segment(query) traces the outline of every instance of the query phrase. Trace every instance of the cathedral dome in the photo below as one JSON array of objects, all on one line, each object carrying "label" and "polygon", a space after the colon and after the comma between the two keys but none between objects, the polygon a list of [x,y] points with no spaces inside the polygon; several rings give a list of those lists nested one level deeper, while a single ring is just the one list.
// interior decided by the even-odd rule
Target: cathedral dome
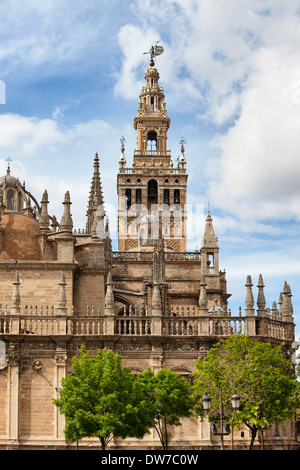
[{"label": "cathedral dome", "polygon": [[17,260],[42,260],[42,255],[38,237],[39,225],[38,221],[36,219],[27,217],[25,215],[18,213],[7,213],[2,216],[1,226],[3,235],[0,256],[0,260],[8,260],[12,259]]},{"label": "cathedral dome", "polygon": [[5,176],[1,176],[0,179],[0,184],[1,186],[5,184],[16,185],[19,183],[19,179],[15,177],[10,174],[10,169],[8,166],[7,172]]}]

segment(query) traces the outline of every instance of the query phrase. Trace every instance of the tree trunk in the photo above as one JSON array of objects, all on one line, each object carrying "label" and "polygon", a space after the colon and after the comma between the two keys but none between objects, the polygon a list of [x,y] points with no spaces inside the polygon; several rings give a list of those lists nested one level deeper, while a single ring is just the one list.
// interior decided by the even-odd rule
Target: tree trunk
[{"label": "tree trunk", "polygon": [[252,450],[253,448],[255,438],[257,433],[257,428],[255,427],[250,428],[251,430],[251,439],[249,447],[249,450]]},{"label": "tree trunk", "polygon": [[101,437],[100,440],[101,446],[101,450],[105,450],[106,446],[106,442],[105,438]]},{"label": "tree trunk", "polygon": [[163,434],[164,446],[164,450],[167,450],[168,448],[168,441],[167,426],[166,419],[164,416],[163,423]]}]

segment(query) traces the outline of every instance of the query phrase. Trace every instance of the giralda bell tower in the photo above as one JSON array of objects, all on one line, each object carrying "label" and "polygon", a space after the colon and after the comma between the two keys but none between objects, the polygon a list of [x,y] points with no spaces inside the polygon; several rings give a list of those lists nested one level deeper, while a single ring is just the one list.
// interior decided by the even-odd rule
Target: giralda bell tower
[{"label": "giralda bell tower", "polygon": [[127,168],[124,144],[122,138],[121,155],[117,180],[118,200],[118,225],[119,251],[151,251],[157,240],[163,240],[164,246],[167,251],[186,252],[186,191],[187,185],[186,162],[184,152],[184,141],[181,139],[181,154],[175,165],[171,158],[171,151],[167,149],[167,135],[170,124],[170,119],[167,115],[165,100],[163,89],[159,84],[159,74],[154,65],[154,59],[156,55],[160,55],[163,51],[162,46],[153,46],[150,51],[150,65],[145,74],[145,85],[142,87],[137,115],[134,120],[134,127],[137,132],[137,148],[134,153],[132,166]]}]

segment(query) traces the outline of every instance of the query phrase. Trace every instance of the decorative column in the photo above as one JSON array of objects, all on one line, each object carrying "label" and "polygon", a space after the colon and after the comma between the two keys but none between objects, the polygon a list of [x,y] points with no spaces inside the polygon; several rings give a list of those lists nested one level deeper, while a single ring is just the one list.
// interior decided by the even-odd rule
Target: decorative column
[{"label": "decorative column", "polygon": [[207,296],[205,276],[203,275],[202,274],[199,285],[200,286],[199,299],[199,331],[201,335],[208,335],[209,333],[209,327],[208,306],[208,300]]},{"label": "decorative column", "polygon": [[57,324],[57,334],[67,334],[67,306],[66,308],[67,300],[65,286],[67,285],[65,281],[65,277],[63,272],[59,283],[60,289],[59,288],[58,302],[57,313],[56,315],[58,323]]},{"label": "decorative column", "polygon": [[11,306],[10,313],[12,317],[11,316],[10,323],[10,333],[17,334],[19,334],[20,316],[20,295],[19,288],[20,284],[19,279],[19,272],[17,271],[16,270],[13,284],[14,286],[11,301]]},{"label": "decorative column", "polygon": [[15,344],[10,343],[8,350],[8,401],[7,420],[8,418],[7,426],[8,444],[14,446],[19,445],[19,373],[20,355],[19,346]]},{"label": "decorative column", "polygon": [[162,329],[162,312],[161,297],[159,284],[155,281],[153,285],[152,298],[152,335],[161,335]]},{"label": "decorative column", "polygon": [[113,291],[112,273],[109,271],[107,279],[107,287],[105,299],[105,320],[104,331],[106,335],[113,335],[114,333],[115,310],[115,305]]},{"label": "decorative column", "polygon": [[[64,343],[63,345],[57,345],[55,353],[56,370],[55,379],[55,388],[58,399],[59,397],[59,392],[61,385],[62,379],[66,376],[67,364],[67,351]],[[58,407],[55,406],[55,426],[54,435],[55,439],[61,440],[65,443],[64,431],[65,425],[65,419],[64,415],[60,413]]]}]

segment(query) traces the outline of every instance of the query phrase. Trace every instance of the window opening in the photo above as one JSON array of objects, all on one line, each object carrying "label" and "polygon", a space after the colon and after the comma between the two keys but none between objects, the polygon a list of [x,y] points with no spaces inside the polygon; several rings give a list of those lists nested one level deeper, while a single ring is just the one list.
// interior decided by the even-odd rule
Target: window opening
[{"label": "window opening", "polygon": [[147,150],[153,151],[154,149],[156,152],[157,146],[157,135],[155,131],[152,131],[148,133],[147,140]]},{"label": "window opening", "polygon": [[131,206],[131,189],[126,189],[126,194],[125,192],[126,200],[126,206],[128,210]]},{"label": "window opening", "polygon": [[164,189],[164,204],[169,205],[169,200],[170,202],[169,195],[169,189]]},{"label": "window opening", "polygon": [[151,205],[153,204],[157,204],[158,188],[157,181],[153,180],[150,180],[148,183],[148,209],[151,209]]},{"label": "window opening", "polygon": [[142,200],[141,189],[136,189],[136,204],[141,204],[142,202]]},{"label": "window opening", "polygon": [[7,195],[7,210],[14,210],[14,191],[12,190],[8,190]]},{"label": "window opening", "polygon": [[175,189],[174,192],[174,204],[180,204],[180,191],[179,189]]}]

